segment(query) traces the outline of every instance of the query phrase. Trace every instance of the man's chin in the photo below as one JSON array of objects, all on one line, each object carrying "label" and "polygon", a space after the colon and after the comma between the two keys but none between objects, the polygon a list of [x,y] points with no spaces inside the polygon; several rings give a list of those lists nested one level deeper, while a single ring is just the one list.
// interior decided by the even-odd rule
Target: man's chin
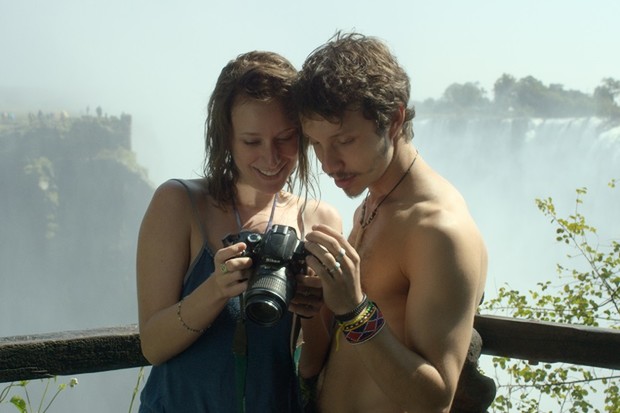
[{"label": "man's chin", "polygon": [[361,189],[349,188],[345,188],[347,189],[343,189],[343,191],[347,196],[348,198],[353,199],[360,197],[364,192],[366,188]]}]

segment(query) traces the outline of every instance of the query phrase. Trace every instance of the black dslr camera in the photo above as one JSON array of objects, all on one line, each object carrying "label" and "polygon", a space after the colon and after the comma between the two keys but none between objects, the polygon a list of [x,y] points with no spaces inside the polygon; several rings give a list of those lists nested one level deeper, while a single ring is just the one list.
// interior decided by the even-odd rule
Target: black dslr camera
[{"label": "black dslr camera", "polygon": [[306,271],[305,258],[307,254],[303,241],[298,239],[295,229],[289,226],[281,225],[273,225],[271,229],[264,234],[247,231],[242,231],[237,234],[230,234],[223,239],[223,245],[228,246],[242,241],[248,246],[241,256],[248,256],[253,260],[252,273],[245,295],[245,302],[243,310],[248,318],[262,326],[270,326],[276,323],[286,311],[295,292],[296,286],[295,276]]}]

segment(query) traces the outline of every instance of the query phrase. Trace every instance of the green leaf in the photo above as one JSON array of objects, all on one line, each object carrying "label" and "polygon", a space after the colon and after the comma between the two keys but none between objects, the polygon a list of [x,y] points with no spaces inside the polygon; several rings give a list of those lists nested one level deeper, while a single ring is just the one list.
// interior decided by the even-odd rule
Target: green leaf
[{"label": "green leaf", "polygon": [[16,395],[11,398],[10,403],[14,405],[21,413],[27,413],[26,406],[27,406],[25,401],[19,396]]}]

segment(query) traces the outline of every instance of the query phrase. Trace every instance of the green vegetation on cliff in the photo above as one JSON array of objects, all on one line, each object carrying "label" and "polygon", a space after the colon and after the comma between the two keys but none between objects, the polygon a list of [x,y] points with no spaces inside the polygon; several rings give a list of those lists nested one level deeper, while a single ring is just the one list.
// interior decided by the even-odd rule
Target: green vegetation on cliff
[{"label": "green vegetation on cliff", "polygon": [[610,78],[605,78],[592,94],[574,90],[567,90],[560,84],[546,85],[531,75],[518,80],[510,74],[504,74],[494,83],[492,100],[487,95],[487,91],[476,82],[469,82],[462,84],[455,83],[447,87],[440,99],[428,99],[416,105],[418,112],[428,115],[518,117],[558,118],[567,117],[599,117],[620,119],[620,81]]}]

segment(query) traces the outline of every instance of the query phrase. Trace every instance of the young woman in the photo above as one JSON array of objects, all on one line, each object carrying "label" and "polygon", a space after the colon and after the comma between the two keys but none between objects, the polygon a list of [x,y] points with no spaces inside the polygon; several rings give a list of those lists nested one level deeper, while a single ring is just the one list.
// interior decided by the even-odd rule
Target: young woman
[{"label": "young woman", "polygon": [[[292,274],[298,270],[285,260],[286,285],[295,287],[295,295],[280,316],[265,325],[246,318],[244,294],[252,285],[270,234],[288,231],[287,241],[300,243],[313,224],[324,223],[341,230],[341,219],[333,207],[293,194],[295,181],[299,181],[306,194],[309,183],[308,162],[301,144],[299,123],[289,95],[297,71],[285,58],[271,52],[251,52],[239,56],[223,68],[209,102],[205,128],[206,154],[204,175],[201,179],[167,181],[157,189],[147,210],[140,230],[137,257],[137,279],[141,343],[144,356],[154,365],[141,396],[140,412],[301,412],[293,351],[296,343],[298,319],[304,330],[306,343],[314,340],[311,351],[300,352],[299,369],[304,376],[312,376],[320,370],[328,344],[328,336],[319,316],[315,317],[322,303],[322,291],[318,277],[305,274]],[[263,237],[256,245],[238,235],[244,230]],[[263,305],[260,297],[257,314],[273,313],[271,303]],[[231,245],[225,246],[222,240],[230,235]]]}]

